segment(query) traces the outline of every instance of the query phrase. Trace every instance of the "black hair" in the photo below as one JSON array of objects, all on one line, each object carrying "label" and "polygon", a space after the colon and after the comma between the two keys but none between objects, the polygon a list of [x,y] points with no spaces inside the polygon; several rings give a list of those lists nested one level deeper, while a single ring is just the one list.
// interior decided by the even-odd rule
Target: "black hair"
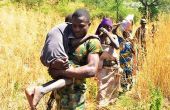
[{"label": "black hair", "polygon": [[90,16],[89,12],[85,9],[78,9],[73,13],[72,18],[75,17],[82,17],[82,16],[86,17],[87,21],[90,22]]},{"label": "black hair", "polygon": [[71,24],[72,18],[72,14],[70,14],[65,17],[65,22],[70,22]]}]

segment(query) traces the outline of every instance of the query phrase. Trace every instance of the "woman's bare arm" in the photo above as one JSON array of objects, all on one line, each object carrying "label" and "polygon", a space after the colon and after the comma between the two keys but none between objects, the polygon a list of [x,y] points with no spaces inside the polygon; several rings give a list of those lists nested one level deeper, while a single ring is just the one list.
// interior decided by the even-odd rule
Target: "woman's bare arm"
[{"label": "woman's bare arm", "polygon": [[108,32],[105,28],[100,28],[100,30],[108,36],[111,41],[111,42],[116,49],[119,49],[119,43],[117,39],[117,36],[112,34],[113,33]]}]

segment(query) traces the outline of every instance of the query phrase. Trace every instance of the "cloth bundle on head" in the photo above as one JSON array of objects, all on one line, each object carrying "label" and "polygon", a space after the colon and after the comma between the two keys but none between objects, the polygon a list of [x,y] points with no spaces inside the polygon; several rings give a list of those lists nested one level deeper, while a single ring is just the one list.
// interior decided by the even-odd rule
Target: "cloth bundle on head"
[{"label": "cloth bundle on head", "polygon": [[122,21],[121,26],[121,31],[123,32],[124,31],[128,32],[128,31],[132,30],[133,21],[134,15],[129,15],[125,18],[126,19]]},{"label": "cloth bundle on head", "polygon": [[97,29],[95,34],[98,35],[100,34],[100,28],[104,26],[105,25],[112,27],[113,27],[113,23],[111,19],[109,18],[103,18]]},{"label": "cloth bundle on head", "polygon": [[121,24],[121,31],[128,31],[130,27],[131,23],[129,21],[125,20],[123,20]]},{"label": "cloth bundle on head", "polygon": [[133,22],[134,15],[132,14],[128,15],[125,19],[126,20]]}]

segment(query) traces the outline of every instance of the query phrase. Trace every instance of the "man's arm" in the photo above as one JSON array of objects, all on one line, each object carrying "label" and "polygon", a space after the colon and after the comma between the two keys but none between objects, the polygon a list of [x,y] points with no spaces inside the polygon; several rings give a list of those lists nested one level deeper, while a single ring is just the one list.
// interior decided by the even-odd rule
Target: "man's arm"
[{"label": "man's arm", "polygon": [[68,78],[73,78],[73,77],[78,79],[92,77],[97,73],[99,61],[99,55],[97,54],[89,54],[88,57],[88,64],[80,67],[74,68],[69,68],[65,70],[59,70],[51,69],[49,72],[50,74],[54,79],[60,75]]}]

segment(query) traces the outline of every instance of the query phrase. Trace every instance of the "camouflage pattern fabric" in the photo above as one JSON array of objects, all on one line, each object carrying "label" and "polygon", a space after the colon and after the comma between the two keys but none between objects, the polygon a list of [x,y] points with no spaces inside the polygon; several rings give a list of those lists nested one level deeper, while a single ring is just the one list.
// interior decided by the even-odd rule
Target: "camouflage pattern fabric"
[{"label": "camouflage pattern fabric", "polygon": [[146,36],[148,35],[147,28],[146,26],[145,28],[139,27],[136,31],[135,36],[137,40],[138,44],[137,42],[137,54],[138,66],[140,66],[141,67],[146,55],[147,55],[146,42]]},{"label": "camouflage pattern fabric", "polygon": [[145,28],[139,27],[136,31],[135,35],[139,44],[142,48],[146,48],[146,37],[147,31],[146,33],[147,29],[145,26]]},{"label": "camouflage pattern fabric", "polygon": [[[78,80],[80,79],[74,79],[73,77],[73,84],[71,85],[69,85],[57,91],[56,89],[55,93],[55,97],[57,104],[57,110],[84,110],[85,108],[85,98],[86,84],[86,80],[84,79]],[[102,48],[99,40],[97,39],[90,39],[88,40],[82,44],[75,48],[74,49],[70,43],[69,46],[69,58],[70,62],[73,67],[81,66],[87,64],[87,60],[88,54],[102,53]]]}]

